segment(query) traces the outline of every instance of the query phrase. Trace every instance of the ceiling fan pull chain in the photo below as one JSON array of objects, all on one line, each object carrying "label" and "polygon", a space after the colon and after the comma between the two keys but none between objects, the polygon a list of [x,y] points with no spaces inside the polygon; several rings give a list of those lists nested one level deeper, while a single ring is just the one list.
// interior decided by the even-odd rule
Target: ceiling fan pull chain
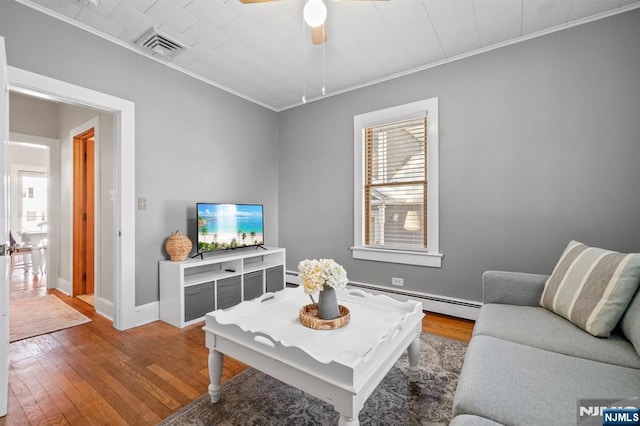
[{"label": "ceiling fan pull chain", "polygon": [[302,22],[302,38],[303,60],[303,89],[302,102],[305,103],[307,102],[306,97],[306,51],[305,47],[306,39],[305,34],[306,36],[305,30],[306,28],[304,16],[303,15]]},{"label": "ceiling fan pull chain", "polygon": [[[325,44],[327,43],[322,43],[322,95],[325,96],[326,92],[326,86],[325,67]],[[322,32],[323,40],[325,40],[325,32],[326,24],[322,24]]]}]

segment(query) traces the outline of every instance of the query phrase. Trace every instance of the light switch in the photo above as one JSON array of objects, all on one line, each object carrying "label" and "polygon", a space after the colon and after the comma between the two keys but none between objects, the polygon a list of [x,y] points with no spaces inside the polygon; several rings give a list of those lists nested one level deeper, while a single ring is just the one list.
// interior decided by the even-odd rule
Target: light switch
[{"label": "light switch", "polygon": [[137,201],[138,209],[139,210],[146,210],[147,208],[146,198],[144,197],[138,197],[138,203]]}]

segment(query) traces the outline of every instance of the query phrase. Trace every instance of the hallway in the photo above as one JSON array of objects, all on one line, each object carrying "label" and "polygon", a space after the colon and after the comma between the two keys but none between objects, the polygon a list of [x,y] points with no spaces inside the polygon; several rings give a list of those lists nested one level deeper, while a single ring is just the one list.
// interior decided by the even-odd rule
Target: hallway
[{"label": "hallway", "polygon": [[41,297],[47,295],[46,273],[35,276],[32,275],[30,271],[25,272],[21,269],[15,269],[10,279],[10,300],[32,297]]}]

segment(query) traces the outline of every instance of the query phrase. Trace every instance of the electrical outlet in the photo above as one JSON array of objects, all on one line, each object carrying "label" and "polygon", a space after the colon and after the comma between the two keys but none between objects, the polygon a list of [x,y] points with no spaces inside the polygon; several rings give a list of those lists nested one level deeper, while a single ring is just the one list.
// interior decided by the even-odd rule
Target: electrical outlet
[{"label": "electrical outlet", "polygon": [[137,206],[138,206],[138,210],[146,210],[147,208],[146,198],[142,197],[138,197]]},{"label": "electrical outlet", "polygon": [[392,277],[392,285],[399,286],[403,286],[404,284],[404,279],[402,278],[396,277]]}]

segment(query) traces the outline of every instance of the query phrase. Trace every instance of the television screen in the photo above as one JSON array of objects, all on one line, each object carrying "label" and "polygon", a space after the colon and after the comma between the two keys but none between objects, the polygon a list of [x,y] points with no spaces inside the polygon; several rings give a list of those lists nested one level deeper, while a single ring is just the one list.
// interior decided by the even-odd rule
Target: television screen
[{"label": "television screen", "polygon": [[197,219],[198,233],[197,242],[198,252],[207,252],[259,245],[264,244],[263,206],[258,204],[233,204],[211,203],[197,203]]}]

